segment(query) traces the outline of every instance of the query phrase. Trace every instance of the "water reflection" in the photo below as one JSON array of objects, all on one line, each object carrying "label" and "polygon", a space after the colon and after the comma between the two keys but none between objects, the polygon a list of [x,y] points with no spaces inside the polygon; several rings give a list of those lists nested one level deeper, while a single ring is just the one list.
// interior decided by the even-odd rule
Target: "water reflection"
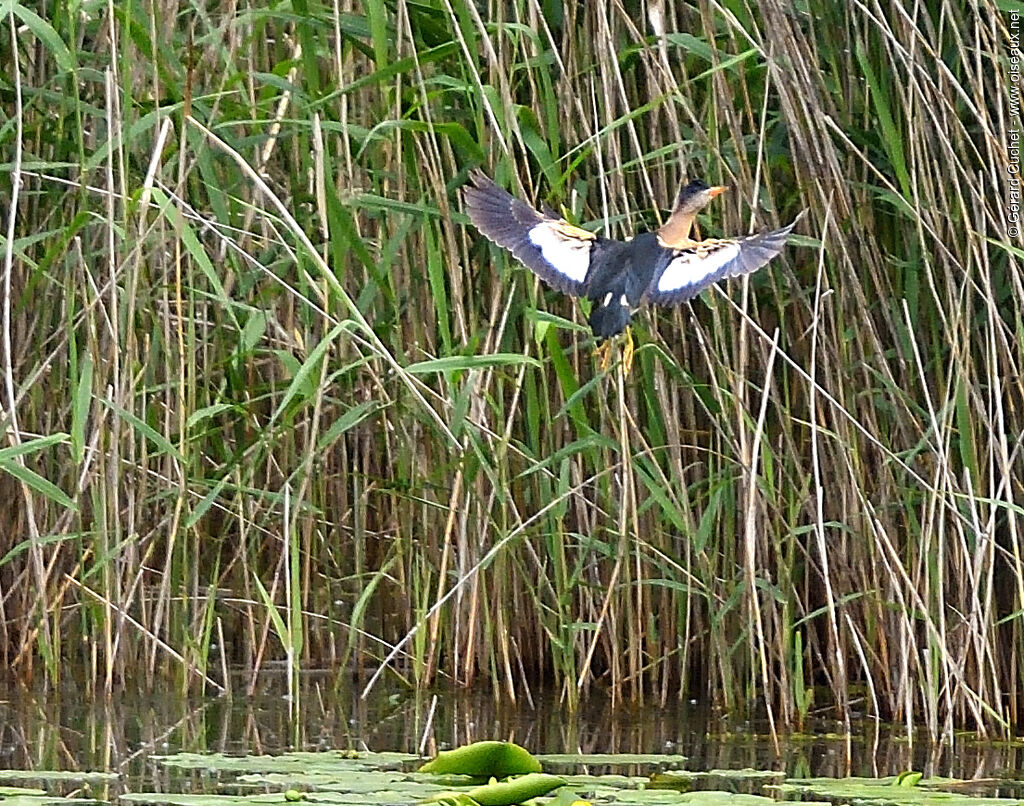
[{"label": "water reflection", "polygon": [[756,768],[781,770],[790,776],[884,776],[915,768],[929,777],[938,775],[969,779],[1007,776],[1024,762],[1020,746],[993,746],[960,736],[953,747],[913,742],[867,723],[848,739],[828,734],[836,724],[819,723],[816,736],[782,738],[779,756],[768,737],[748,725],[730,725],[689,703],[672,703],[666,708],[622,706],[613,709],[595,696],[576,714],[567,714],[555,698],[537,699],[534,708],[497,699],[486,693],[446,693],[436,697],[381,691],[362,701],[358,684],[321,675],[307,675],[300,691],[297,722],[291,724],[282,680],[265,674],[261,689],[252,697],[189,699],[164,690],[156,694],[125,690],[110,701],[86,699],[74,685],[47,696],[15,686],[0,688],[0,767],[10,769],[114,770],[123,773],[126,788],[163,790],[167,784],[159,767],[149,757],[181,750],[235,754],[280,752],[291,749],[364,748],[416,752],[423,743],[429,752],[481,739],[502,738],[514,740],[534,752],[668,752],[686,754],[691,770]]}]

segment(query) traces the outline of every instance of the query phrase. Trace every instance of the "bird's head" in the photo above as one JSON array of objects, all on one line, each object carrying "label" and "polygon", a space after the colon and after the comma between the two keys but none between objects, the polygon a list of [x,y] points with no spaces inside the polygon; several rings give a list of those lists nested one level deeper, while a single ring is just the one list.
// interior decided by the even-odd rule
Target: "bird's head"
[{"label": "bird's head", "polygon": [[695,179],[680,189],[674,208],[674,212],[689,214],[694,214],[701,210],[715,197],[724,192],[727,188],[723,186],[710,186],[700,179]]}]

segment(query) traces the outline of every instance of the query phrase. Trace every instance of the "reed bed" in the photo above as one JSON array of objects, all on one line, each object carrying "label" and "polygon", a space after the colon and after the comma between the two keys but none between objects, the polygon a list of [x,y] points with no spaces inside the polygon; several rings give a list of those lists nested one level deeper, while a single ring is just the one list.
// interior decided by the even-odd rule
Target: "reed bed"
[{"label": "reed bed", "polygon": [[[86,690],[113,691],[129,680],[211,692],[229,687],[228,669],[246,668],[252,682],[284,660],[290,672],[328,665],[362,686],[484,686],[527,705],[540,688],[559,690],[568,706],[601,692],[627,701],[709,700],[731,716],[767,715],[774,730],[799,728],[809,715],[873,716],[948,737],[956,727],[1009,735],[1022,718],[1024,570],[1021,236],[1007,225],[1018,23],[1006,2],[705,2],[379,0],[296,3],[287,11],[258,4],[145,3],[13,5],[0,38],[5,230],[0,542],[0,647],[12,676],[81,677]],[[633,374],[598,370],[583,307],[550,291],[466,225],[457,191],[476,166],[519,194],[618,237],[657,224],[683,177],[732,186],[700,220],[705,236],[778,226],[809,209],[783,259],[678,309],[640,316]]]}]

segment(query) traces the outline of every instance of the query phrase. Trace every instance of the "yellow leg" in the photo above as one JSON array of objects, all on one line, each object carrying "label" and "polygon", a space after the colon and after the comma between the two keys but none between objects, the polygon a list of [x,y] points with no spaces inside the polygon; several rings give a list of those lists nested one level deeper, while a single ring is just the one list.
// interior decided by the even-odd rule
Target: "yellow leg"
[{"label": "yellow leg", "polygon": [[[631,329],[627,327],[623,344],[621,366],[624,374],[628,376],[631,371],[635,349]],[[613,339],[608,339],[595,349],[594,353],[599,359],[599,367],[602,372],[607,371],[611,363]]]},{"label": "yellow leg", "polygon": [[634,344],[631,329],[627,327],[625,333],[626,342],[623,349],[622,360],[622,369],[625,376],[630,374],[634,356]]}]

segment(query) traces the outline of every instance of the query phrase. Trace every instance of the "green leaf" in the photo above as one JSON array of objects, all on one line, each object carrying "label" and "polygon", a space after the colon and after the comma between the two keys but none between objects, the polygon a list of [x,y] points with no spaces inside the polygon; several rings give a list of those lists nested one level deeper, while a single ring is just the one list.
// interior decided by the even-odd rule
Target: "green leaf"
[{"label": "green leaf", "polygon": [[370,26],[371,35],[374,51],[374,60],[378,68],[384,68],[388,63],[389,39],[387,28],[387,9],[385,3],[380,0],[366,0],[366,11]]},{"label": "green leaf", "polygon": [[903,139],[893,119],[887,88],[879,82],[875,71],[859,39],[855,48],[856,56],[871,92],[882,137],[881,143],[887,154],[898,179],[902,195],[908,198],[911,196],[911,184],[906,164],[903,148]]},{"label": "green leaf", "polygon": [[480,777],[505,777],[511,775],[541,772],[541,763],[522,747],[511,742],[493,741],[481,741],[449,751],[442,751],[433,759],[420,767],[420,772],[427,772],[439,774],[459,774]]},{"label": "green leaf", "polygon": [[917,771],[905,771],[897,775],[893,785],[900,787],[909,788],[917,786],[921,779],[923,774]]},{"label": "green leaf", "polygon": [[72,456],[75,464],[80,464],[83,460],[84,456],[86,423],[91,405],[92,396],[93,363],[90,354],[85,354],[82,360],[79,374],[74,383],[74,396],[72,410],[71,437]]},{"label": "green leaf", "polygon": [[[22,22],[53,56],[54,60],[63,71],[70,72],[75,70],[76,64],[69,49],[55,29],[48,22],[33,11],[19,3],[8,2],[0,4],[0,19],[5,21],[11,13]],[[4,35],[6,41],[4,46],[10,46],[9,36],[11,31],[7,30]]]},{"label": "green leaf", "polygon": [[318,371],[328,349],[341,332],[346,329],[347,325],[344,321],[338,323],[314,348],[306,359],[293,374],[292,380],[272,417],[271,422],[275,422],[287,408],[293,399],[300,395],[305,400],[312,398],[317,384],[313,376],[314,371]]},{"label": "green leaf", "polygon": [[271,597],[257,574],[254,572],[253,577],[257,590],[272,622],[275,630],[283,646],[287,648],[290,644],[288,637],[288,630],[284,621]]},{"label": "green leaf", "polygon": [[76,503],[59,488],[44,477],[15,461],[0,457],[0,470],[5,471],[26,485],[31,489],[61,506],[71,510],[77,510]]},{"label": "green leaf", "polygon": [[186,424],[186,429],[191,429],[204,420],[211,418],[225,411],[231,410],[234,408],[231,404],[223,403],[218,403],[196,409],[188,418]]},{"label": "green leaf", "polygon": [[426,240],[427,273],[430,286],[432,299],[437,318],[437,326],[445,353],[451,353],[452,343],[447,281],[446,261],[433,226],[423,227],[423,233]]},{"label": "green leaf", "polygon": [[184,462],[184,459],[177,449],[169,440],[147,423],[131,412],[123,408],[112,401],[101,397],[99,400],[107,407],[115,412],[135,428],[142,436],[150,441],[161,453],[165,453],[178,460]]},{"label": "green leaf", "polygon": [[501,366],[526,364],[537,368],[541,368],[541,363],[536,359],[525,355],[514,353],[495,353],[497,354],[464,356],[458,355],[431,359],[409,365],[405,370],[411,374],[427,374],[441,372],[448,372],[487,368]]},{"label": "green leaf", "polygon": [[317,442],[317,453],[321,452],[333,443],[343,434],[384,407],[378,400],[368,400],[351,407],[335,420]]},{"label": "green leaf", "polygon": [[153,187],[152,196],[160,211],[171,225],[179,234],[187,252],[203,274],[212,289],[216,298],[221,301],[231,319],[235,322],[235,315],[229,299],[214,265],[197,235],[191,223],[159,188]]},{"label": "green leaf", "polygon": [[267,319],[265,312],[256,310],[246,321],[241,334],[241,348],[243,352],[247,353],[253,349],[259,342],[262,338],[266,330]]},{"label": "green leaf", "polygon": [[58,444],[62,444],[68,441],[69,435],[63,432],[56,433],[26,441],[20,444],[0,449],[0,461],[7,460],[17,456],[21,456],[28,455]]},{"label": "green leaf", "polygon": [[557,776],[541,773],[532,773],[512,778],[507,781],[495,782],[470,790],[468,796],[481,806],[514,806],[547,794],[553,790],[566,785],[566,780]]}]

